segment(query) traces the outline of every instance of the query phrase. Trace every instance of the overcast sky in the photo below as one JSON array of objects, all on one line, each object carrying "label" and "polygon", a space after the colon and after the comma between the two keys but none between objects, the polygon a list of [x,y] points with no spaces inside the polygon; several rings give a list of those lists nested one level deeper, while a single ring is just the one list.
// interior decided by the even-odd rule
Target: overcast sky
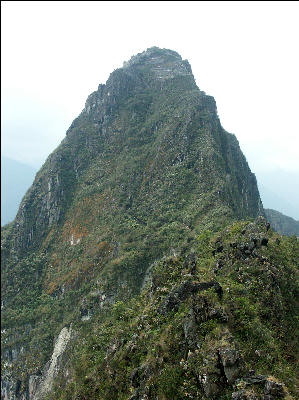
[{"label": "overcast sky", "polygon": [[299,72],[299,2],[104,2],[62,2],[27,2],[2,1],[2,155],[39,167],[62,140],[73,119],[82,111],[87,96],[96,89],[99,83],[105,83],[110,73],[133,55],[153,46],[175,50],[185,59],[189,59],[198,87],[215,98],[222,126],[236,135],[254,173],[280,168],[286,171],[299,172],[299,120],[298,116]]}]

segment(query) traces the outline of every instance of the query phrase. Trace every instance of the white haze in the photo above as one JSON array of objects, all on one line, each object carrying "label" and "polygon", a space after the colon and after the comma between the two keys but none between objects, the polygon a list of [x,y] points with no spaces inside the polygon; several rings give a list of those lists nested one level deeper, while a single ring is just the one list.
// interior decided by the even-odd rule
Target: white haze
[{"label": "white haze", "polygon": [[23,2],[3,1],[1,5],[2,23],[2,155],[39,167],[62,140],[73,119],[82,111],[87,96],[96,89],[99,83],[105,83],[110,73],[133,55],[153,46],[173,49],[190,62],[198,86],[208,94],[215,97],[222,126],[228,131],[235,134],[253,172],[259,174],[279,170],[298,174],[299,124],[298,114],[299,72],[298,42],[299,38],[299,2],[103,2],[46,2]]}]

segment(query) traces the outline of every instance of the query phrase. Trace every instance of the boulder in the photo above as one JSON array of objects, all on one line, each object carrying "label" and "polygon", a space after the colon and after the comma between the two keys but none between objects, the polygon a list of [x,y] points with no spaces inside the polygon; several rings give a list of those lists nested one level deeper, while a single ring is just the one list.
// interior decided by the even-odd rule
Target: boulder
[{"label": "boulder", "polygon": [[286,395],[286,393],[282,383],[276,382],[268,378],[266,381],[264,389],[265,394],[268,395],[272,396],[275,399],[284,398]]},{"label": "boulder", "polygon": [[221,348],[219,351],[219,355],[220,361],[223,367],[225,376],[229,384],[233,384],[238,377],[239,377],[241,370],[241,358],[239,352],[235,349],[230,348],[226,347],[227,348]]}]

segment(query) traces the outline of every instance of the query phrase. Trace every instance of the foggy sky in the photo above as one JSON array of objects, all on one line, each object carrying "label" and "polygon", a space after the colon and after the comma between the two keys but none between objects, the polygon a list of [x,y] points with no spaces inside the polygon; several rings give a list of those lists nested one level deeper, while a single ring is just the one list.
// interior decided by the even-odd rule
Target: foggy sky
[{"label": "foggy sky", "polygon": [[279,169],[292,172],[299,172],[298,150],[299,146],[298,98],[299,88],[299,61],[298,50],[299,28],[299,2],[77,2],[23,2],[2,1],[1,6],[2,18],[2,155],[39,167],[50,153],[59,145],[72,121],[83,109],[87,96],[98,87],[98,83],[105,83],[110,73],[133,55],[153,46],[175,50],[185,59],[189,59],[198,87],[215,98],[221,123],[225,130],[235,134],[253,172],[258,173]]}]

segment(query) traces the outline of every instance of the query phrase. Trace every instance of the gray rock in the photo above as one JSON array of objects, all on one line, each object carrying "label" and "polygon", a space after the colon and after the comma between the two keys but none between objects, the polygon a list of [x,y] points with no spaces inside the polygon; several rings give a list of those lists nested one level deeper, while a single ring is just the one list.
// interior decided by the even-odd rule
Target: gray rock
[{"label": "gray rock", "polygon": [[28,389],[29,395],[29,399],[33,399],[35,394],[36,393],[42,377],[41,375],[31,375],[29,378]]},{"label": "gray rock", "polygon": [[265,375],[253,375],[251,376],[247,376],[242,378],[242,380],[245,384],[246,386],[250,385],[259,384],[264,384],[266,382],[267,376]]},{"label": "gray rock", "polygon": [[257,395],[253,393],[251,393],[245,390],[240,390],[236,392],[233,392],[232,395],[232,400],[260,400],[260,397]]},{"label": "gray rock", "polygon": [[223,309],[219,308],[210,308],[208,312],[208,315],[209,319],[215,319],[219,321],[220,322],[224,323],[228,322],[228,316]]},{"label": "gray rock", "polygon": [[217,374],[202,374],[199,379],[204,391],[205,395],[209,398],[210,398],[220,393],[221,389],[220,385],[217,382],[218,378],[219,378]]},{"label": "gray rock", "polygon": [[162,314],[166,314],[172,310],[176,311],[180,303],[185,300],[191,295],[196,293],[200,291],[206,290],[213,287],[219,298],[222,298],[223,291],[221,286],[218,282],[214,281],[206,282],[195,282],[188,280],[183,282],[179,287],[175,287],[169,294],[165,299],[163,303],[159,306],[158,312]]},{"label": "gray rock", "polygon": [[230,348],[223,348],[219,350],[219,352],[220,360],[223,366],[225,375],[228,383],[230,384],[234,383],[237,378],[239,377],[241,370],[241,358],[239,353],[237,350]]},{"label": "gray rock", "polygon": [[184,268],[188,268],[188,269],[192,275],[193,274],[196,272],[197,261],[196,254],[193,252],[192,252],[185,258],[184,263]]},{"label": "gray rock", "polygon": [[216,353],[209,353],[205,359],[204,364],[199,374],[198,379],[206,396],[210,398],[217,395],[223,390],[223,386],[224,382],[221,381],[221,371],[219,368],[218,357]]},{"label": "gray rock", "polygon": [[188,313],[187,317],[185,319],[183,326],[184,331],[184,335],[189,347],[192,348],[196,343],[196,341],[198,333],[198,327],[194,313],[195,312],[191,309]]},{"label": "gray rock", "polygon": [[267,379],[265,384],[264,391],[266,395],[270,395],[274,397],[276,399],[280,398],[284,398],[286,395],[286,393],[283,387],[282,383],[275,382],[269,379]]}]

